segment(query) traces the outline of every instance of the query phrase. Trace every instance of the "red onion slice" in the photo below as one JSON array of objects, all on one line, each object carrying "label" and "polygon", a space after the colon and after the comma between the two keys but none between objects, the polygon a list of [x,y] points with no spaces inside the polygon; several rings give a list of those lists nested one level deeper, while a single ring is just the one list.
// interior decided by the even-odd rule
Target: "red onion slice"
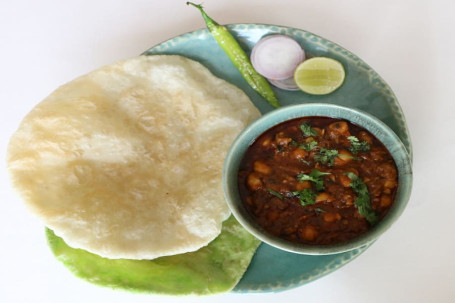
[{"label": "red onion slice", "polygon": [[293,39],[284,35],[270,35],[260,40],[253,48],[251,55],[251,62],[256,70],[265,77],[271,80],[281,80],[291,78],[296,68],[305,58],[305,53],[301,46]]}]

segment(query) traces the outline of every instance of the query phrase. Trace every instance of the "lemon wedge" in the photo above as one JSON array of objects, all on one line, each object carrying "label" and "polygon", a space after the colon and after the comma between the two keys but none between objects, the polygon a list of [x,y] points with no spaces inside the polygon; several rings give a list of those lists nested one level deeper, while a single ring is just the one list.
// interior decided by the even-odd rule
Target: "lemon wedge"
[{"label": "lemon wedge", "polygon": [[299,64],[294,73],[294,80],[297,86],[303,91],[309,94],[318,95],[323,95],[331,93],[341,86],[343,84],[345,77],[345,71],[342,64],[338,61],[327,57],[314,57],[304,61],[300,64]]}]

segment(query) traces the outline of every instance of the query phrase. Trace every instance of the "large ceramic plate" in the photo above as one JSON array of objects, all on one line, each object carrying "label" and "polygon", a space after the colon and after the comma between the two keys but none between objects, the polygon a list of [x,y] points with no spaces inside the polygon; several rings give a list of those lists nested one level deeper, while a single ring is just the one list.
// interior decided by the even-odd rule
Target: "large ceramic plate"
[{"label": "large ceramic plate", "polygon": [[[411,143],[404,116],[398,102],[391,89],[375,71],[355,55],[341,47],[323,38],[302,30],[279,26],[251,24],[237,24],[225,26],[235,36],[245,50],[249,53],[256,42],[263,36],[276,33],[289,35],[299,42],[305,50],[307,57],[320,56],[331,57],[340,61],[344,66],[346,73],[346,78],[343,86],[333,93],[325,96],[317,96],[309,95],[299,91],[286,91],[274,88],[277,96],[283,106],[292,104],[317,102],[337,104],[360,109],[373,114],[388,125],[401,139],[411,156],[412,154]],[[352,251],[339,254],[320,256],[300,255],[281,251],[263,243],[258,249],[245,275],[233,291],[238,292],[265,292],[280,291],[296,287],[305,284],[332,272],[346,264],[365,251],[368,247],[363,247]],[[202,63],[216,75],[240,87],[263,113],[274,109],[255,92],[249,86],[207,30],[202,29],[173,38],[147,50],[144,54],[176,54],[188,57]]]}]

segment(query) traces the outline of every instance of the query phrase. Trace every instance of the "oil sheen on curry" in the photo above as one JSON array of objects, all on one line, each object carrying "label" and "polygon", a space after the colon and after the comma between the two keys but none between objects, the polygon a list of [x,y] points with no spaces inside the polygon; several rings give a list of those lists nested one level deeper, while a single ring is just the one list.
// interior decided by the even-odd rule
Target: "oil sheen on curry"
[{"label": "oil sheen on curry", "polygon": [[383,144],[368,131],[347,121],[325,117],[306,117],[286,121],[268,130],[252,143],[248,149],[240,165],[238,180],[240,196],[247,209],[259,225],[272,235],[294,242],[309,244],[325,245],[345,242],[366,232],[386,215],[393,202],[398,184],[398,175],[394,160]]}]

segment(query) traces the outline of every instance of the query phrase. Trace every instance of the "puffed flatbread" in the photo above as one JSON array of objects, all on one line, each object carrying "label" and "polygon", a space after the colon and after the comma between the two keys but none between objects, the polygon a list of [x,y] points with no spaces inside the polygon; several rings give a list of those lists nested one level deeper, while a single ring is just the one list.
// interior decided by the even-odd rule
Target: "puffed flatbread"
[{"label": "puffed flatbread", "polygon": [[260,115],[249,99],[240,89],[214,76],[198,62],[179,56],[141,56],[103,67],[63,85],[35,107],[25,118],[11,139],[7,155],[8,168],[13,183],[32,211],[42,219],[46,225],[73,248],[80,248],[107,258],[149,259],[194,251],[206,245],[220,234],[222,223],[230,214],[222,193],[221,174],[224,157],[232,141],[241,130]]}]

